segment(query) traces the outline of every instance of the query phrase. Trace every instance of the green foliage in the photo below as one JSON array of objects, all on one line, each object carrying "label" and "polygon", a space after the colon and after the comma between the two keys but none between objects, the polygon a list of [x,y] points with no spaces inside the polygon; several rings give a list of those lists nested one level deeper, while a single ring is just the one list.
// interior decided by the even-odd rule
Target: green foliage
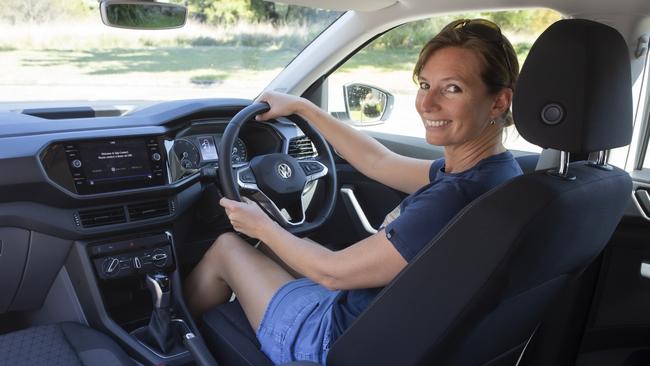
[{"label": "green foliage", "polygon": [[96,9],[96,5],[90,5],[86,0],[4,0],[0,12],[0,20],[12,24],[29,22],[31,23],[42,22],[88,16],[93,9]]},{"label": "green foliage", "polygon": [[307,41],[305,34],[289,33],[261,33],[253,30],[249,31],[244,30],[231,34],[224,34],[217,37],[209,36],[198,36],[188,37],[184,36],[175,38],[172,45],[179,46],[202,47],[218,47],[227,46],[246,47],[268,49],[268,48],[298,51],[303,48]]},{"label": "green foliage", "polygon": [[561,19],[561,14],[549,9],[528,9],[526,10],[503,11],[495,12],[485,13],[485,17],[500,25],[502,29],[507,32],[520,33],[533,33],[537,34],[542,32],[547,27],[554,22]]},{"label": "green foliage", "polygon": [[303,25],[307,24],[318,26],[324,22],[328,24],[341,14],[339,12],[323,10],[291,5],[282,4],[261,0],[187,0],[186,2],[192,17],[202,22],[215,25],[219,25],[241,23],[261,22],[265,23],[269,22],[276,25],[298,24]]},{"label": "green foliage", "polygon": [[386,33],[373,42],[372,47],[377,49],[392,48],[420,48],[432,37],[438,33],[442,28],[453,20],[465,18],[469,19],[484,18],[497,23],[506,34],[522,34],[529,37],[539,34],[549,25],[561,18],[561,14],[549,9],[528,9],[524,10],[489,12],[458,13],[426,19],[402,25]]},{"label": "green foliage", "polygon": [[233,24],[240,21],[249,22],[253,20],[254,14],[251,8],[251,4],[250,0],[190,0],[188,3],[190,12],[197,14],[200,20],[206,21],[211,24]]}]

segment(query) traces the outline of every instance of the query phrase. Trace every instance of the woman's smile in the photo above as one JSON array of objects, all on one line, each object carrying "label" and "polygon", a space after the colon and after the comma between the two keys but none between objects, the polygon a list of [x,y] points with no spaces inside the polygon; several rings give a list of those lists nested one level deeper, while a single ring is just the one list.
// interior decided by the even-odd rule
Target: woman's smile
[{"label": "woman's smile", "polygon": [[424,120],[425,126],[427,128],[437,128],[444,127],[451,123],[453,121],[449,120]]}]

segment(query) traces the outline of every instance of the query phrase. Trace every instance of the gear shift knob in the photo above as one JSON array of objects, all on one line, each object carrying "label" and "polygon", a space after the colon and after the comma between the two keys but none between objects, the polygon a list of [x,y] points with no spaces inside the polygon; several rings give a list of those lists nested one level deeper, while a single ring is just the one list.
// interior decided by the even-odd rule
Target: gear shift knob
[{"label": "gear shift knob", "polygon": [[152,300],[154,308],[168,308],[170,304],[170,294],[171,290],[170,281],[169,277],[163,273],[154,273],[146,275],[146,284],[152,296]]}]

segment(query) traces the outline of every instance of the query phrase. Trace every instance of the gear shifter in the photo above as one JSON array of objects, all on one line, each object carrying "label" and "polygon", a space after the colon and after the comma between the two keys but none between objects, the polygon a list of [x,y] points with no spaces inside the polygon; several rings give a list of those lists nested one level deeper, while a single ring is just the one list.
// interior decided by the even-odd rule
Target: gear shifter
[{"label": "gear shifter", "polygon": [[146,275],[146,283],[149,290],[152,296],[152,301],[154,308],[169,308],[170,290],[170,281],[168,276],[162,273],[154,273]]},{"label": "gear shifter", "polygon": [[153,344],[166,355],[174,346],[174,334],[171,328],[170,300],[171,292],[170,280],[168,276],[162,273],[155,273],[146,275],[146,284],[152,296],[153,309],[150,321],[148,327],[148,334]]}]

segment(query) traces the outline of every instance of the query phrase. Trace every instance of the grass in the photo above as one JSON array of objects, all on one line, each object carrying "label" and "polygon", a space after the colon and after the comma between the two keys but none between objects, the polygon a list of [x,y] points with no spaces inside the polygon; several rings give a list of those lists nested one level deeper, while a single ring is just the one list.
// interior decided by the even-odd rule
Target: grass
[{"label": "grass", "polygon": [[210,26],[189,21],[184,28],[165,30],[130,30],[106,27],[97,21],[89,20],[85,22],[13,25],[0,23],[0,27],[3,31],[0,35],[0,45],[12,46],[17,49],[31,50],[44,49],[79,50],[97,49],[157,47],[182,47],[239,46],[265,48],[283,48],[301,50],[309,41],[317,30],[304,26],[281,26],[275,27],[269,24],[237,24],[229,26]]},{"label": "grass", "polygon": [[217,83],[221,83],[226,78],[227,74],[223,73],[212,73],[208,74],[203,74],[194,76],[190,78],[191,83],[199,85],[212,85]]},{"label": "grass", "polygon": [[[3,30],[0,34],[0,66],[5,72],[0,75],[0,85],[23,85],[34,84],[45,85],[74,84],[85,85],[134,83],[139,79],[144,84],[162,83],[202,87],[220,85],[229,80],[238,81],[259,79],[269,83],[271,75],[280,71],[307,43],[314,30],[306,26],[286,26],[274,27],[269,24],[241,24],[225,27],[217,27],[191,23],[181,29],[158,31],[138,31],[104,27],[96,21],[66,24],[18,25],[0,24]],[[243,83],[242,88],[248,87]]]},{"label": "grass", "polygon": [[294,55],[288,50],[270,50],[261,55],[258,49],[246,47],[218,46],[220,47],[211,47],[121,48],[78,51],[71,51],[51,49],[31,51],[17,51],[17,55],[21,61],[21,66],[28,68],[33,67],[46,67],[71,66],[79,70],[81,74],[96,75],[124,74],[133,72],[146,73],[177,72],[189,72],[198,70],[215,69],[224,72],[229,72],[241,70],[256,71],[263,71],[283,67]]}]

